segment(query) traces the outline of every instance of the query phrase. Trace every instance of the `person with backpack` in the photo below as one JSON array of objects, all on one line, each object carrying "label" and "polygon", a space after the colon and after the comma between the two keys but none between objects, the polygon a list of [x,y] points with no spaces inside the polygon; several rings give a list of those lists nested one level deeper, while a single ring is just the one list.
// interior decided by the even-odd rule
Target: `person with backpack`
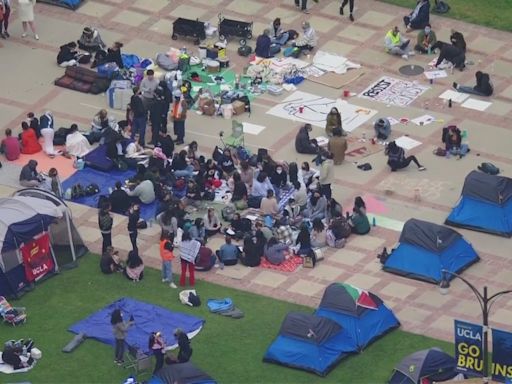
[{"label": "person with backpack", "polygon": [[173,281],[172,274],[172,261],[174,257],[173,237],[171,233],[167,231],[163,231],[160,240],[160,254],[162,262],[162,283],[169,283],[169,287],[176,289],[177,287]]},{"label": "person with backpack", "polygon": [[405,157],[405,153],[404,149],[398,146],[394,140],[387,145],[385,151],[385,155],[389,157],[387,163],[392,172],[408,167],[411,162],[414,162],[417,166],[419,171],[423,171],[427,169],[420,164],[415,156],[411,156]]},{"label": "person with backpack", "polygon": [[112,246],[112,238],[111,233],[113,225],[113,219],[110,213],[111,206],[109,201],[105,201],[100,208],[98,215],[98,223],[101,234],[103,239],[102,244],[102,255],[106,252],[107,247]]},{"label": "person with backpack", "polygon": [[479,71],[475,72],[476,81],[476,85],[472,87],[468,86],[459,85],[457,82],[453,82],[453,88],[457,90],[458,92],[472,94],[480,96],[491,96],[494,91],[493,84],[491,83],[489,74]]}]

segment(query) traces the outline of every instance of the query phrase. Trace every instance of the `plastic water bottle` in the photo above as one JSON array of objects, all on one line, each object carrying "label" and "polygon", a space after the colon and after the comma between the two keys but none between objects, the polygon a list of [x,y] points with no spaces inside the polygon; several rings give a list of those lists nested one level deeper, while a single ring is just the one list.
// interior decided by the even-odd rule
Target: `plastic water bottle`
[{"label": "plastic water bottle", "polygon": [[452,108],[452,99],[449,99],[448,106],[450,108]]},{"label": "plastic water bottle", "polygon": [[432,54],[431,53],[431,47],[429,44],[427,51],[428,55]]},{"label": "plastic water bottle", "polygon": [[108,190],[108,191],[110,195],[113,191],[112,187],[109,187]]},{"label": "plastic water bottle", "polygon": [[376,225],[376,220],[375,215],[372,220],[372,226],[375,227]]}]

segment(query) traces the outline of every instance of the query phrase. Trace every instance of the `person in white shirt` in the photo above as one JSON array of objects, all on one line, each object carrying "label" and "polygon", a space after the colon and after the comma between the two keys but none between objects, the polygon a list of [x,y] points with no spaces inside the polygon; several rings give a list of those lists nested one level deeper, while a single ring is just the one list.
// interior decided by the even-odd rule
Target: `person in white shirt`
[{"label": "person in white shirt", "polygon": [[310,51],[315,48],[318,43],[318,39],[315,31],[308,21],[304,21],[302,24],[303,34],[295,40],[294,46],[300,49],[301,51],[306,50]]},{"label": "person in white shirt", "polygon": [[139,86],[139,90],[140,90],[144,106],[146,110],[149,110],[149,105],[153,102],[155,95],[155,91],[159,84],[159,80],[154,77],[154,71],[150,69],[146,71],[146,75],[141,82]]},{"label": "person in white shirt", "polygon": [[74,156],[81,157],[85,156],[91,149],[89,142],[83,134],[79,132],[77,124],[72,124],[70,128],[70,132],[66,138],[66,146],[65,144],[67,154]]},{"label": "person in white shirt", "polygon": [[156,199],[153,183],[149,180],[145,180],[137,185],[131,185],[129,190],[127,192],[128,196],[138,197],[140,201],[144,204],[150,204],[155,201],[155,197]]},{"label": "person in white shirt", "polygon": [[125,151],[125,157],[129,158],[133,158],[142,160],[146,159],[151,156],[153,156],[153,150],[149,149],[144,149],[139,143],[139,134],[135,134],[134,139],[134,140],[127,145]]},{"label": "person in white shirt", "polygon": [[307,203],[307,190],[305,186],[298,181],[294,183],[295,192],[293,194],[293,198],[296,204],[302,208],[304,209],[306,207]]}]

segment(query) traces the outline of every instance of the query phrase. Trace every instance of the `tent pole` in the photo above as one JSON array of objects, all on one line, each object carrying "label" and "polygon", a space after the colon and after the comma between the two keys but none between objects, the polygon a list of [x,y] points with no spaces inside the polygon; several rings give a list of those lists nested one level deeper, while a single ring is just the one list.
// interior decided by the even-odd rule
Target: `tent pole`
[{"label": "tent pole", "polygon": [[75,252],[73,239],[71,230],[69,214],[69,209],[67,206],[65,214],[66,218],[66,223],[68,235],[71,251],[73,262],[76,263],[76,256]]}]

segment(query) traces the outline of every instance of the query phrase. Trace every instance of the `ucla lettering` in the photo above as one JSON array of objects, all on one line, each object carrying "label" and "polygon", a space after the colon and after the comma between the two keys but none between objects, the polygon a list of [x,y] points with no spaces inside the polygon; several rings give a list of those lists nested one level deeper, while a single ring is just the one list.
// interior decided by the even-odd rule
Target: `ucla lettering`
[{"label": "ucla lettering", "polygon": [[457,329],[457,335],[463,337],[464,337],[475,340],[482,341],[481,336],[478,332],[474,334],[472,329],[465,329],[460,327],[458,328]]},{"label": "ucla lettering", "polygon": [[44,272],[48,270],[48,266],[45,264],[42,265],[34,268],[32,268],[32,273],[36,276],[37,276],[44,273]]}]

